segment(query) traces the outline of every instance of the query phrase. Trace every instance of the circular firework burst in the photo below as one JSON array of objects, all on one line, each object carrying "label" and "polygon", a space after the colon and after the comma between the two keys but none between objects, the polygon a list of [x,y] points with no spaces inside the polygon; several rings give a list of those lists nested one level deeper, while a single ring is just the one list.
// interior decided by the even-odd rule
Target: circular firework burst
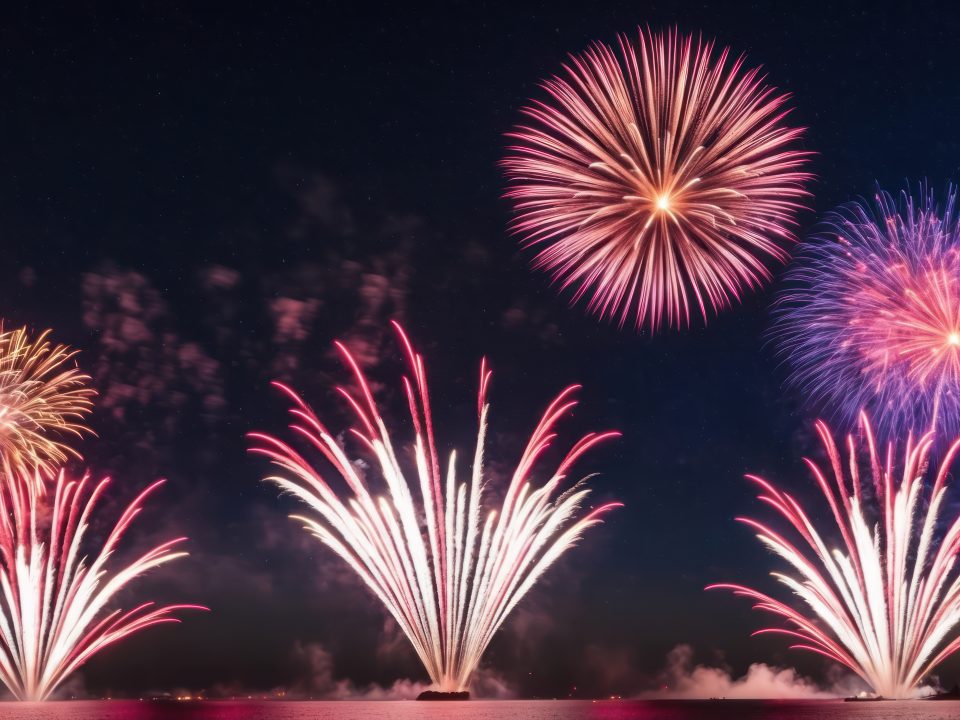
[{"label": "circular firework burst", "polygon": [[63,345],[53,345],[46,339],[50,331],[45,331],[31,341],[25,328],[5,332],[0,327],[0,457],[5,468],[36,477],[52,474],[55,466],[65,461],[69,456],[80,457],[73,449],[59,440],[57,436],[65,434],[79,435],[90,430],[80,422],[90,412],[95,391],[85,385],[91,379],[70,363],[76,352]]},{"label": "circular firework burst", "polygon": [[704,319],[769,278],[768,261],[782,262],[809,175],[801,170],[810,153],[791,149],[803,130],[784,125],[786,96],[765,85],[758,68],[744,70],[742,57],[730,64],[727,49],[715,54],[713,43],[672,32],[661,34],[640,30],[636,43],[621,35],[618,52],[599,42],[564,65],[566,75],[542,83],[550,98],[532,103],[521,111],[529,120],[508,135],[514,141],[502,163],[510,184],[506,194],[516,206],[512,228],[528,245],[540,248],[533,265],[548,271],[562,289],[572,288],[575,302],[588,295],[588,309],[596,315],[656,331],[662,326],[689,326],[691,305],[696,305]]},{"label": "circular firework burst", "polygon": [[787,274],[788,288],[779,299],[774,335],[792,367],[791,380],[806,397],[840,415],[851,427],[862,408],[870,412],[885,435],[895,430],[936,431],[942,437],[954,437],[960,429],[960,225],[956,213],[956,188],[950,188],[942,210],[929,190],[922,186],[917,199],[904,190],[900,207],[890,195],[878,189],[873,205],[864,201],[848,204],[827,216],[825,229],[801,246],[795,266]]}]

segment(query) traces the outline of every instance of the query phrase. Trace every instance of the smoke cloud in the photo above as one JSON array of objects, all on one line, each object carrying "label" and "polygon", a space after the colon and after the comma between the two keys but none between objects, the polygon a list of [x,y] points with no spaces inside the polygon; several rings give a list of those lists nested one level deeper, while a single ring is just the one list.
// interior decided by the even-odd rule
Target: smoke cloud
[{"label": "smoke cloud", "polygon": [[426,684],[407,679],[399,679],[389,686],[382,686],[375,684],[359,686],[347,679],[335,678],[332,654],[319,643],[302,643],[298,641],[294,646],[293,653],[295,663],[301,670],[299,679],[288,688],[287,696],[341,700],[392,700],[415,699],[419,693],[428,688]]},{"label": "smoke cloud", "polygon": [[729,669],[693,664],[693,647],[683,644],[677,646],[667,654],[667,666],[659,678],[659,690],[644,693],[642,697],[652,699],[701,699],[714,698],[737,699],[826,699],[838,697],[838,693],[824,690],[811,680],[800,675],[793,668],[780,668],[760,663],[752,664],[743,677],[733,678]]}]

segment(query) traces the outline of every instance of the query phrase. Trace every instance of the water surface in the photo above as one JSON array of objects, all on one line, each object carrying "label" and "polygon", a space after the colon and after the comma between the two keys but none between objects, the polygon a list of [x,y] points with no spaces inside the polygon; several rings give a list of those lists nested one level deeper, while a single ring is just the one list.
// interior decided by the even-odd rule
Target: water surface
[{"label": "water surface", "polygon": [[142,701],[86,701],[37,704],[0,703],[0,717],[16,720],[399,720],[661,720],[837,720],[848,718],[871,720],[954,720],[960,717],[960,701],[930,701],[847,703],[835,701],[476,701],[421,703],[411,701],[350,701],[300,702],[278,701],[208,701],[169,703]]}]

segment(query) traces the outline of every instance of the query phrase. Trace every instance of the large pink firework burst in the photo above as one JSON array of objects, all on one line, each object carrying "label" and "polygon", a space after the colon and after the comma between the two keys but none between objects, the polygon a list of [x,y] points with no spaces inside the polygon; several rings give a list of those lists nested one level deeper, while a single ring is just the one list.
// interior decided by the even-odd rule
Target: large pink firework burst
[{"label": "large pink firework burst", "polygon": [[758,68],[744,70],[742,57],[730,63],[728,49],[715,53],[713,43],[672,32],[661,34],[640,30],[635,41],[621,35],[618,52],[599,41],[564,65],[566,75],[542,83],[549,97],[522,109],[529,123],[515,128],[504,166],[510,185],[506,195],[514,201],[516,216],[512,226],[527,245],[540,249],[533,264],[549,272],[562,289],[572,288],[575,302],[586,296],[588,309],[596,315],[656,331],[662,326],[689,326],[692,305],[705,319],[769,278],[768,262],[783,262],[809,174],[801,170],[810,154],[793,148],[803,130],[784,125],[786,97],[765,84]]},{"label": "large pink firework burst", "polygon": [[755,531],[759,540],[792,570],[772,573],[794,596],[786,602],[752,588],[733,584],[713,585],[754,600],[756,609],[784,619],[788,627],[771,627],[756,632],[781,634],[793,641],[792,647],[823,655],[851,669],[883,697],[894,699],[913,697],[919,684],[944,660],[960,650],[956,629],[960,619],[960,578],[956,569],[960,550],[960,516],[942,517],[946,505],[949,471],[960,444],[954,441],[929,485],[925,481],[934,434],[907,439],[902,466],[894,466],[894,443],[880,452],[865,414],[860,417],[867,452],[859,458],[854,436],[847,437],[848,458],[844,458],[825,423],[816,423],[830,465],[826,471],[810,459],[805,461],[826,501],[832,523],[820,524],[793,496],[760,477],[748,476],[760,489],[759,499],[774,510],[792,530],[785,534],[760,521],[737,518]]}]

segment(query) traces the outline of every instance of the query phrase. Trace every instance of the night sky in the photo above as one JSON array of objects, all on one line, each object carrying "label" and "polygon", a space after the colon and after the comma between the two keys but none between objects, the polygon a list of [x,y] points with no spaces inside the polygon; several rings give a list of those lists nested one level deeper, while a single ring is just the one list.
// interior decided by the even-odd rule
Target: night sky
[{"label": "night sky", "polygon": [[[516,459],[546,403],[569,382],[583,383],[582,404],[561,430],[570,443],[588,429],[619,428],[624,439],[599,449],[580,467],[598,470],[596,501],[617,498],[627,504],[556,566],[517,611],[486,653],[484,679],[521,697],[628,694],[653,687],[672,647],[689,643],[697,660],[741,673],[754,661],[793,666],[824,683],[834,676],[826,660],[787,651],[783,640],[747,637],[760,620],[745,601],[702,591],[711,582],[740,581],[774,591],[771,559],[734,516],[763,512],[742,474],[758,472],[811,499],[815,491],[800,456],[818,453],[809,414],[784,384],[787,372],[765,340],[774,285],[708,323],[652,337],[601,323],[557,295],[506,230],[510,212],[498,163],[519,108],[570,53],[641,25],[703,32],[765,67],[770,83],[793,94],[793,122],[809,128],[802,147],[815,152],[812,209],[800,217],[803,234],[815,226],[817,213],[862,194],[924,178],[939,190],[958,175],[960,12],[943,5],[832,4],[828,6],[669,2],[554,2],[543,3],[444,3],[432,8],[359,2],[252,4],[133,3],[114,11],[99,3],[78,3],[69,10],[5,9],[0,24],[0,219],[4,251],[0,303],[6,323],[55,328],[55,338],[76,346],[101,395],[91,424],[98,434],[80,446],[93,473],[114,475],[117,505],[158,476],[170,478],[130,536],[129,552],[180,532],[190,536],[190,558],[151,574],[124,597],[126,603],[151,598],[203,603],[213,609],[176,627],[145,632],[88,663],[70,691],[129,695],[182,688],[228,694],[284,688],[303,695],[328,695],[426,678],[402,637],[358,580],[286,516],[297,505],[260,481],[267,464],[246,454],[244,432],[284,430],[284,403],[268,385],[276,377],[294,384],[334,428],[345,420],[331,386],[345,378],[330,350],[341,337],[364,358],[390,418],[403,418],[397,347],[385,325],[400,319],[426,356],[442,447],[469,448],[475,432],[476,375],[483,354],[493,366],[490,458],[504,472]],[[942,666],[944,683],[960,677],[960,659]]]}]

